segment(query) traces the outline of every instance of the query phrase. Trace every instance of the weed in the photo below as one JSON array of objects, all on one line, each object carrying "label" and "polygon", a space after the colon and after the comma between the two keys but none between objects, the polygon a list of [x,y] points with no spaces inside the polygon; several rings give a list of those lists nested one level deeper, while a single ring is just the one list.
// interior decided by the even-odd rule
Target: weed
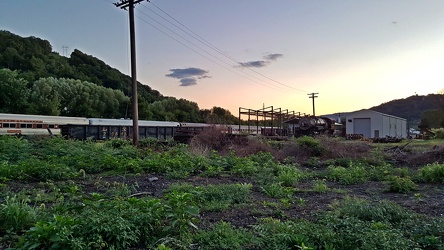
[{"label": "weed", "polygon": [[391,178],[387,183],[389,186],[389,191],[393,192],[406,193],[413,191],[417,189],[416,184],[408,177],[401,177],[395,176]]},{"label": "weed", "polygon": [[263,192],[269,196],[275,198],[288,198],[292,197],[293,193],[294,193],[294,189],[290,187],[286,187],[281,184],[283,183],[272,183],[261,187],[262,192]]},{"label": "weed", "polygon": [[423,167],[419,170],[422,178],[424,181],[432,183],[444,183],[444,164],[433,163]]},{"label": "weed", "polygon": [[5,232],[9,230],[13,232],[19,232],[24,229],[29,228],[36,220],[38,211],[34,208],[28,205],[31,200],[27,197],[20,198],[14,195],[15,196],[7,196],[3,202],[0,207],[0,232]]},{"label": "weed", "polygon": [[166,195],[168,205],[166,207],[166,216],[169,221],[169,225],[164,228],[165,231],[173,232],[177,232],[181,236],[186,232],[187,232],[189,227],[197,229],[197,227],[194,223],[197,219],[199,213],[199,209],[195,206],[195,202],[194,202],[190,193],[181,193],[174,191]]},{"label": "weed", "polygon": [[202,230],[197,233],[194,237],[197,244],[205,249],[214,249],[220,250],[225,249],[229,250],[234,249],[259,249],[261,245],[258,237],[251,232],[245,229],[233,227],[230,223],[224,222],[223,221],[215,225],[211,230],[204,231]]},{"label": "weed", "polygon": [[326,180],[323,180],[317,179],[313,181],[313,186],[312,190],[315,192],[320,193],[324,193],[330,190],[331,189],[327,187]]}]

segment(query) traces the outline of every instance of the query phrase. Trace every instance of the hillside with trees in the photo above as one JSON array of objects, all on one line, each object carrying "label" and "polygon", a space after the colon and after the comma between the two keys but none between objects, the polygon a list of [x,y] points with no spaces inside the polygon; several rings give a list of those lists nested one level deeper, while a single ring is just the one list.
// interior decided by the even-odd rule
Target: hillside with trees
[{"label": "hillside with trees", "polygon": [[430,94],[425,96],[417,95],[411,96],[407,98],[394,100],[369,109],[376,111],[408,119],[410,126],[415,127],[419,126],[420,124],[425,125],[429,128],[435,128],[444,127],[444,94]]},{"label": "hillside with trees", "polygon": [[[131,118],[131,78],[108,65],[99,59],[75,49],[69,58],[60,55],[52,50],[50,42],[33,36],[24,38],[7,31],[0,31],[0,112],[21,113],[47,115],[60,115],[115,118]],[[208,122],[215,120],[226,123],[236,123],[238,119],[228,111],[218,107],[200,110],[197,103],[183,99],[177,99],[173,97],[166,97],[144,84],[138,82],[139,119],[152,120],[168,120],[192,122]]]}]

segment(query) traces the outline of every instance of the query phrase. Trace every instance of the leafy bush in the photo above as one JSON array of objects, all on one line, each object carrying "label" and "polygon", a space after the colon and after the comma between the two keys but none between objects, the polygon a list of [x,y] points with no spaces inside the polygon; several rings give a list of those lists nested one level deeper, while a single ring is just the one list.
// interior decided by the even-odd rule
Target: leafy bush
[{"label": "leafy bush", "polygon": [[347,168],[339,166],[339,167],[334,166],[330,166],[327,168],[328,172],[327,177],[332,180],[336,181],[341,184],[348,185],[362,183],[370,179],[369,174],[366,169],[366,167],[361,164],[354,164],[350,162],[350,164]]},{"label": "leafy bush", "polygon": [[86,247],[86,243],[74,238],[74,228],[77,226],[72,218],[56,215],[54,215],[53,219],[47,222],[41,221],[37,222],[34,227],[30,228],[20,240],[18,244],[18,249],[28,250],[39,249],[82,249]]},{"label": "leafy bush", "polygon": [[305,150],[309,152],[310,155],[316,157],[320,156],[324,153],[325,149],[321,146],[319,140],[309,136],[303,136],[301,137],[296,139],[296,141],[297,145],[302,149],[300,150]]},{"label": "leafy bush", "polygon": [[108,139],[104,144],[105,147],[108,147],[116,149],[121,148],[125,146],[130,146],[132,145],[131,141],[127,140],[119,139]]},{"label": "leafy bush", "polygon": [[0,175],[9,179],[16,180],[38,181],[55,180],[62,180],[74,177],[77,173],[65,165],[61,163],[54,163],[45,161],[32,157],[28,158],[28,159],[20,161],[16,164],[12,165],[4,164],[5,163],[0,164]]},{"label": "leafy bush", "polygon": [[394,176],[387,182],[389,186],[389,191],[393,192],[406,193],[413,191],[417,189],[416,184],[408,177],[402,177]]},{"label": "leafy bush", "polygon": [[31,150],[31,146],[28,142],[28,141],[24,139],[11,136],[0,135],[0,162],[2,161],[6,161],[11,163],[15,163],[21,160],[26,159],[29,155]]},{"label": "leafy bush", "polygon": [[261,187],[261,189],[262,191],[269,196],[275,198],[287,198],[291,197],[294,192],[294,188],[282,186],[282,184],[280,183],[271,183]]},{"label": "leafy bush", "polygon": [[195,241],[199,247],[199,249],[205,249],[212,250],[210,249],[220,250],[225,249],[229,250],[236,249],[261,249],[260,241],[254,233],[242,228],[234,228],[230,223],[222,222],[215,224],[213,228],[209,230],[200,230],[194,237]]},{"label": "leafy bush", "polygon": [[433,138],[438,139],[444,139],[444,128],[439,128],[441,129],[435,129],[431,130],[435,133],[435,137]]},{"label": "leafy bush", "polygon": [[7,196],[4,201],[0,206],[0,234],[2,234],[9,230],[13,232],[20,232],[20,231],[28,228],[36,222],[37,218],[37,210],[27,204],[31,201],[28,197],[20,198],[16,196]]},{"label": "leafy bush", "polygon": [[428,164],[427,166],[423,167],[419,170],[422,178],[424,181],[434,183],[444,183],[444,164],[432,163],[434,164]]},{"label": "leafy bush", "polygon": [[361,199],[347,197],[347,198],[340,202],[336,202],[332,205],[333,209],[333,213],[339,218],[354,217],[360,220],[365,221],[386,222],[384,223],[398,224],[402,222],[403,220],[408,219],[413,215],[409,212],[393,202],[382,200],[375,204],[365,200]]},{"label": "leafy bush", "polygon": [[206,211],[221,211],[229,208],[234,205],[246,203],[249,199],[249,197],[252,188],[252,184],[225,184],[213,185],[201,186],[195,187],[187,183],[183,183],[185,184],[173,185],[168,189],[171,191],[184,192],[192,194],[193,198],[202,209]]}]

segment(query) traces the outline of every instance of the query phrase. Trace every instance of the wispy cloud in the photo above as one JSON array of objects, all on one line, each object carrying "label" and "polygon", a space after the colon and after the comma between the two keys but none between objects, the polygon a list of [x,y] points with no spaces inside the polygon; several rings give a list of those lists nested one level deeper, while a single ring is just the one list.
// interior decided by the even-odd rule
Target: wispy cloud
[{"label": "wispy cloud", "polygon": [[254,67],[259,68],[264,67],[268,64],[270,63],[267,61],[251,61],[249,62],[239,62],[239,66],[242,67]]},{"label": "wispy cloud", "polygon": [[276,61],[278,58],[283,57],[283,54],[275,53],[273,54],[269,54],[264,56],[263,58],[267,60],[268,61]]},{"label": "wispy cloud", "polygon": [[173,72],[164,76],[175,78],[180,80],[180,86],[188,86],[197,85],[198,80],[201,79],[206,78],[210,78],[211,76],[207,75],[209,71],[198,68],[190,67],[189,68],[179,69],[171,69],[168,71]]},{"label": "wispy cloud", "polygon": [[251,67],[258,68],[265,67],[273,61],[276,61],[278,58],[283,57],[283,54],[275,53],[271,53],[273,54],[268,54],[264,56],[263,57],[264,60],[251,61],[247,62],[240,62],[238,63],[238,67],[253,68]]}]

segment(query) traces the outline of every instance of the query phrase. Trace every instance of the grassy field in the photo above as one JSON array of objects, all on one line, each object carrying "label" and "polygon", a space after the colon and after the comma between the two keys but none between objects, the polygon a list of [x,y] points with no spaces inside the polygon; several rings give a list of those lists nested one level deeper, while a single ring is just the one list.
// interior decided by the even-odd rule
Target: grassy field
[{"label": "grassy field", "polygon": [[22,249],[327,249],[444,249],[444,141],[405,141],[395,144],[375,144],[359,141],[346,141],[338,138],[306,137],[277,142],[259,138],[230,138],[214,131],[195,138],[189,145],[143,141],[140,148],[132,147],[128,141],[114,140],[105,142],[73,141],[56,138],[30,138],[0,137],[0,249]]}]

